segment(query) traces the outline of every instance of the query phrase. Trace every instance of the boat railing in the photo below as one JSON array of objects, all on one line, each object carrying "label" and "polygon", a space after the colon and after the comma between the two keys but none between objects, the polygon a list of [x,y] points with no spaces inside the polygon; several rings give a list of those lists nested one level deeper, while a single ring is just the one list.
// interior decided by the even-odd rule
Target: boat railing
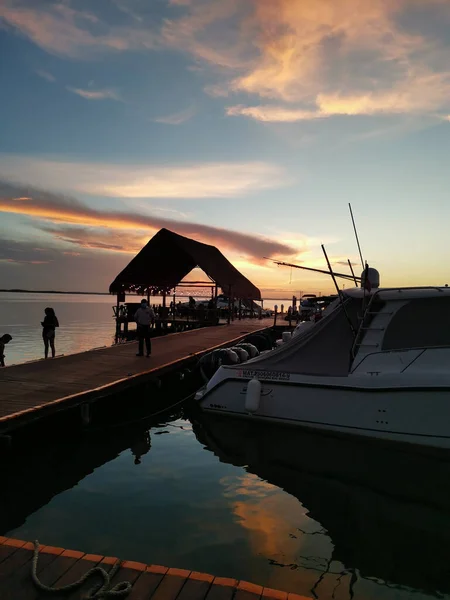
[{"label": "boat railing", "polygon": [[352,374],[361,366],[364,361],[371,356],[385,354],[390,354],[418,350],[422,351],[407,365],[399,372],[402,373],[405,371],[417,360],[425,353],[430,350],[450,349],[450,345],[437,345],[439,346],[416,347],[412,347],[391,349],[375,351],[367,353],[358,363],[357,365],[350,370],[350,374]]}]

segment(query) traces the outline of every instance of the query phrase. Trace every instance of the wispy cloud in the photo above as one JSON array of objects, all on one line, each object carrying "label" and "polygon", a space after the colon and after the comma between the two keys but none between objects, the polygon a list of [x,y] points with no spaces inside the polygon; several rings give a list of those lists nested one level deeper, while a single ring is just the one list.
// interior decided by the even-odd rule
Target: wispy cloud
[{"label": "wispy cloud", "polygon": [[103,196],[126,198],[229,198],[250,195],[262,190],[282,187],[292,183],[282,167],[268,163],[262,162],[232,163],[203,163],[163,165],[134,165],[91,163],[79,163],[39,159],[12,155],[2,155],[0,163],[0,177],[21,182],[31,181],[36,185],[49,189],[86,193]]},{"label": "wispy cloud", "polygon": [[195,115],[196,111],[195,107],[191,106],[181,111],[165,116],[160,117],[153,119],[156,122],[164,124],[175,125],[179,125],[191,119]]},{"label": "wispy cloud", "polygon": [[0,258],[0,261],[8,262],[8,263],[36,265],[40,265],[49,264],[51,261],[28,260],[21,259],[5,258],[4,258]]},{"label": "wispy cloud", "polygon": [[129,255],[117,253],[113,255],[95,250],[85,249],[81,252],[67,248],[61,252],[61,245],[64,249],[64,242],[49,243],[45,249],[35,248],[33,241],[23,242],[1,238],[0,243],[0,278],[4,287],[42,290],[49,289],[91,291],[106,291],[110,283],[118,272],[122,269],[129,260]]},{"label": "wispy cloud", "polygon": [[[50,53],[78,58],[91,58],[105,52],[145,51],[171,49],[191,57],[195,65],[202,65],[211,77],[205,88],[210,95],[217,96],[245,93],[250,96],[249,106],[231,105],[227,114],[245,116],[262,121],[291,122],[339,116],[422,114],[449,114],[450,105],[450,68],[448,64],[450,45],[445,32],[429,26],[429,22],[450,22],[450,5],[448,0],[428,0],[425,5],[418,0],[339,0],[316,0],[309,2],[290,0],[260,0],[246,3],[239,0],[180,0],[165,4],[163,18],[155,19],[140,1],[114,0],[116,7],[122,12],[123,22],[108,20],[108,13],[75,10],[67,3],[37,3],[33,0],[2,0],[0,15],[8,25]],[[177,125],[185,119],[184,114],[159,117],[159,121]],[[77,90],[86,98],[98,100],[100,92]]]},{"label": "wispy cloud", "polygon": [[319,119],[328,116],[317,111],[297,109],[292,107],[271,105],[249,106],[237,105],[226,108],[226,114],[229,116],[243,116],[250,117],[256,120],[264,122],[293,122],[305,120]]},{"label": "wispy cloud", "polygon": [[[297,108],[287,105],[266,105],[248,106],[238,105],[229,107],[225,110],[228,116],[246,116],[262,122],[294,122],[329,118],[335,116],[363,116],[414,114],[432,114],[447,103],[450,90],[450,71],[449,74],[428,74],[421,77],[412,77],[394,90],[386,92],[371,92],[360,94],[320,94],[316,97],[314,110]],[[437,113],[435,117],[440,118]]]},{"label": "wispy cloud", "polygon": [[76,88],[70,86],[66,86],[67,90],[84,98],[88,100],[103,100],[107,99],[114,100],[120,100],[118,94],[112,90],[107,89],[99,90],[86,89]]},{"label": "wispy cloud", "polygon": [[[259,261],[265,256],[291,256],[297,253],[297,249],[283,242],[255,235],[192,222],[173,220],[154,215],[146,215],[141,213],[100,211],[87,206],[72,198],[20,185],[0,181],[0,212],[16,214],[31,218],[35,224],[41,223],[41,228],[48,231],[49,227],[52,233],[72,243],[85,247],[92,247],[95,240],[100,244],[111,246],[121,246],[126,251],[126,240],[130,233],[139,242],[149,237],[157,230],[164,227],[201,241],[214,244],[233,252],[240,253]],[[32,198],[31,202],[25,203],[14,201],[16,197],[25,194]],[[122,241],[118,241],[117,236],[112,241],[110,230],[122,231]],[[80,238],[80,231],[87,230],[90,237],[90,246],[86,245],[86,233]],[[81,230],[68,229],[67,226],[81,226]],[[95,235],[88,229],[96,228]],[[108,248],[117,250],[120,248]]]},{"label": "wispy cloud", "polygon": [[24,0],[19,3],[15,0],[3,0],[0,4],[0,15],[8,25],[27,37],[39,46],[50,53],[65,57],[91,59],[106,52],[122,52],[130,49],[154,47],[152,32],[148,29],[135,32],[132,27],[122,26],[109,26],[91,12],[77,10],[69,6],[67,2],[51,3],[38,3],[33,0]]},{"label": "wispy cloud", "polygon": [[[147,242],[149,237],[142,233],[130,233],[130,230],[125,231],[110,229],[104,229],[96,227],[77,226],[57,225],[44,225],[41,229],[53,235],[57,240],[78,246],[87,249],[102,250],[130,254],[136,254]],[[69,255],[81,255],[73,252]]]},{"label": "wispy cloud", "polygon": [[50,73],[46,71],[42,70],[37,70],[35,71],[38,76],[44,79],[49,82],[55,82],[56,80],[56,78]]},{"label": "wispy cloud", "polygon": [[136,11],[130,6],[130,2],[126,0],[112,0],[117,9],[129,16],[134,20],[140,23],[143,21],[143,17],[139,15],[137,11]]}]

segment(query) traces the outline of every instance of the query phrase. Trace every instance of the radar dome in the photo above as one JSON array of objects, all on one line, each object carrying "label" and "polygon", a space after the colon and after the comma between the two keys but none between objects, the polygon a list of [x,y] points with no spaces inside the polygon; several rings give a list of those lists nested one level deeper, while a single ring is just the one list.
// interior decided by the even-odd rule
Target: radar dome
[{"label": "radar dome", "polygon": [[[368,268],[367,271],[367,275],[369,283],[371,288],[379,288],[380,284],[380,275],[378,271],[376,269],[372,268]],[[366,270],[364,270],[361,275],[361,287],[364,288],[365,286]]]}]

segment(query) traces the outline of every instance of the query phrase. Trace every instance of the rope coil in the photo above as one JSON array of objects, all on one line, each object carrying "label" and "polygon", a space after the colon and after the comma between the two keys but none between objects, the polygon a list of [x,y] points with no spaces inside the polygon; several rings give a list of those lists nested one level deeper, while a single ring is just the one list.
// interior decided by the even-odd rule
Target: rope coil
[{"label": "rope coil", "polygon": [[40,545],[38,540],[34,540],[34,546],[31,575],[32,580],[36,587],[43,591],[55,593],[68,592],[77,588],[83,584],[88,578],[95,574],[99,574],[103,578],[103,583],[97,583],[84,595],[84,600],[100,600],[110,598],[126,597],[130,592],[132,588],[132,584],[128,581],[120,582],[110,589],[108,589],[111,584],[111,580],[114,576],[120,567],[120,561],[114,564],[109,572],[98,566],[92,568],[84,574],[81,578],[74,582],[65,586],[57,587],[47,586],[40,581],[37,575],[38,558]]}]

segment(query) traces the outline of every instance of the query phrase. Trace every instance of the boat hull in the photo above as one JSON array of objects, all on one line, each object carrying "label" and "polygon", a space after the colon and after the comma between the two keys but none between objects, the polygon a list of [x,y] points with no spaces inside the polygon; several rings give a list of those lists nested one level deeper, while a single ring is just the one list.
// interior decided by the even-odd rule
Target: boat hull
[{"label": "boat hull", "polygon": [[434,448],[450,449],[449,423],[450,419],[450,386],[430,387],[365,387],[349,384],[326,383],[262,381],[258,408],[252,413],[246,410],[247,380],[227,378],[221,381],[198,398],[203,411],[235,418],[241,418],[325,431],[333,434],[357,436]]}]

